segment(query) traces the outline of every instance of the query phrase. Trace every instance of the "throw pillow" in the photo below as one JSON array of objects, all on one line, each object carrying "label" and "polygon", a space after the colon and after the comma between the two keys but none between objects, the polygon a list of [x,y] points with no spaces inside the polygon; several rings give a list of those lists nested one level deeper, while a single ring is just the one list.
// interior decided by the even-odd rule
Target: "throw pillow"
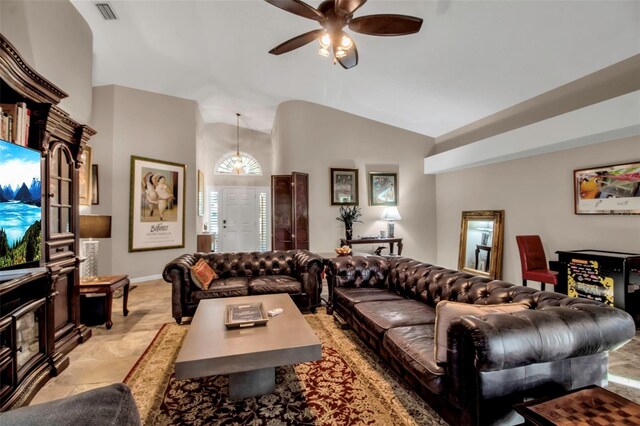
[{"label": "throw pillow", "polygon": [[529,309],[528,303],[511,303],[487,305],[479,305],[449,301],[440,301],[436,307],[435,332],[435,358],[438,363],[446,363],[447,359],[447,334],[450,323],[456,318],[465,315],[471,315],[480,316],[492,313],[509,313],[521,311]]},{"label": "throw pillow", "polygon": [[199,288],[203,290],[207,290],[213,280],[219,278],[215,272],[204,259],[200,259],[194,266],[190,267],[190,274],[193,281],[195,285]]}]

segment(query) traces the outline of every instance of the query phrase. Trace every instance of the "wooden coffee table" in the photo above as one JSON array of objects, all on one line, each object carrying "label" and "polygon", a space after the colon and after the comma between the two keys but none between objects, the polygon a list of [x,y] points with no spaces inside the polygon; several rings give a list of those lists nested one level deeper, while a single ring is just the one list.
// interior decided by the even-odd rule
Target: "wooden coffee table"
[{"label": "wooden coffee table", "polygon": [[106,294],[106,314],[107,318],[106,325],[106,329],[111,329],[113,324],[112,319],[112,311],[113,295],[114,291],[120,288],[123,288],[123,315],[127,317],[128,313],[127,305],[129,286],[130,282],[127,275],[114,275],[110,276],[97,276],[81,277],[80,282],[80,294]]},{"label": "wooden coffee table", "polygon": [[640,405],[623,397],[598,386],[593,385],[577,390],[556,398],[533,401],[522,404],[515,404],[514,409],[525,418],[525,425],[549,426],[600,425],[640,425]]},{"label": "wooden coffee table", "polygon": [[[207,376],[229,374],[229,398],[235,400],[270,393],[275,390],[275,367],[317,360],[321,359],[321,343],[288,294],[265,295],[201,300],[194,316],[175,364],[175,377],[179,380]],[[278,316],[270,317],[267,325],[236,329],[227,329],[224,323],[224,316],[227,305],[262,302],[266,310],[283,307],[284,312]]]}]

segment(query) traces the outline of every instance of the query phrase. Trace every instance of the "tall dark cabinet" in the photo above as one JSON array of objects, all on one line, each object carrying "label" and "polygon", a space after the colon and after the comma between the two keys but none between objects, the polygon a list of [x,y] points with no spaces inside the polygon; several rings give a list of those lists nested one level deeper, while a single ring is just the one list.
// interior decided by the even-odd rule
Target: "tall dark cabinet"
[{"label": "tall dark cabinet", "polygon": [[271,181],[272,203],[272,250],[309,249],[309,202],[308,198],[309,174],[294,172],[290,175],[273,175]]},{"label": "tall dark cabinet", "polygon": [[[78,179],[83,151],[94,130],[75,121],[57,105],[67,94],[40,75],[29,66],[6,38],[0,33],[0,104],[24,102],[31,113],[28,147],[41,151],[42,183],[42,236],[41,269],[15,279],[0,281],[0,410],[25,405],[50,377],[55,376],[69,365],[68,352],[91,336],[91,331],[79,322],[79,260],[78,256],[79,188]],[[29,335],[33,342],[24,342],[20,336]],[[33,329],[28,333],[18,333],[21,327]],[[25,356],[25,347],[29,348]]]}]

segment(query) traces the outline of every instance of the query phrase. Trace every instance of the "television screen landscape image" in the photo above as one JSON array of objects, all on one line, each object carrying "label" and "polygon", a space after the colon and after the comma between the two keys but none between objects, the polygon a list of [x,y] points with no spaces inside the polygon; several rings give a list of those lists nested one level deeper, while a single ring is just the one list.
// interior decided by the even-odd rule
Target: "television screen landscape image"
[{"label": "television screen landscape image", "polygon": [[10,269],[22,266],[38,266],[40,262],[42,241],[41,222],[42,215],[41,204],[41,177],[40,152],[4,141],[0,141],[0,269]]}]

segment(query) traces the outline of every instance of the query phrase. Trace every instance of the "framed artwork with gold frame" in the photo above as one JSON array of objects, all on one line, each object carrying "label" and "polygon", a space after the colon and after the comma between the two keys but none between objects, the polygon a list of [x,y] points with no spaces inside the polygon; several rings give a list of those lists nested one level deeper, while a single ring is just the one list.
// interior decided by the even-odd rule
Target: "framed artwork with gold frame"
[{"label": "framed artwork with gold frame", "polygon": [[465,272],[494,279],[501,279],[502,267],[503,239],[504,225],[504,210],[495,211],[462,211],[459,253],[458,269]]},{"label": "framed artwork with gold frame", "polygon": [[85,145],[81,156],[82,162],[78,174],[79,180],[78,178],[79,186],[78,184],[79,198],[79,204],[89,206],[92,204],[92,151],[91,146]]},{"label": "framed artwork with gold frame", "polygon": [[182,164],[141,157],[131,156],[131,170],[129,246],[129,252],[156,250],[162,249],[183,248],[185,244],[185,191],[186,187],[185,176],[186,166]]}]

